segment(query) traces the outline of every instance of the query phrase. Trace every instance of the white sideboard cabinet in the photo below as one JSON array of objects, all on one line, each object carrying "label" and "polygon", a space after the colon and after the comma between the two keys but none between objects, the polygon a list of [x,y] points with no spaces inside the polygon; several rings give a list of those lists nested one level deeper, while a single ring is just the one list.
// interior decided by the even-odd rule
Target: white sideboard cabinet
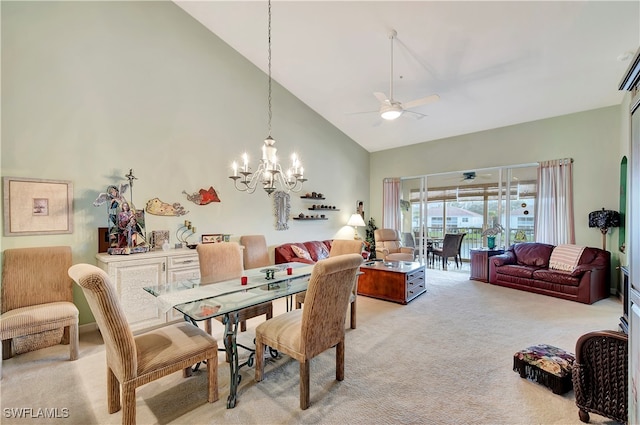
[{"label": "white sideboard cabinet", "polygon": [[115,286],[120,301],[130,326],[133,332],[138,332],[162,325],[181,317],[172,310],[166,313],[161,312],[157,307],[156,299],[142,288],[147,286],[160,285],[167,283],[199,277],[199,269],[198,254],[193,250],[185,248],[126,255],[111,255],[99,252],[96,256],[98,266],[106,272]]}]

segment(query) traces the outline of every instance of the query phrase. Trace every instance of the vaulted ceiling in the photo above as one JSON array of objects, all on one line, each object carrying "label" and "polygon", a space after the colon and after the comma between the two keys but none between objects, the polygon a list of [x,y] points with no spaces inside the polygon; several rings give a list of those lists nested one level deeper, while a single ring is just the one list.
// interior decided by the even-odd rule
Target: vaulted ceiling
[{"label": "vaulted ceiling", "polygon": [[[510,2],[460,1],[274,1],[272,5],[272,75],[275,80],[344,133],[371,152],[619,104],[624,95],[616,88],[632,56],[640,44],[640,4],[636,1],[514,1]],[[174,1],[182,8],[259,68],[267,72],[267,1]],[[441,96],[439,101],[411,109],[425,116],[406,112],[395,121],[383,121],[377,112],[380,105],[373,92],[390,93],[391,52],[389,35],[392,30],[398,31],[394,46],[393,99],[405,102],[433,94]]]}]

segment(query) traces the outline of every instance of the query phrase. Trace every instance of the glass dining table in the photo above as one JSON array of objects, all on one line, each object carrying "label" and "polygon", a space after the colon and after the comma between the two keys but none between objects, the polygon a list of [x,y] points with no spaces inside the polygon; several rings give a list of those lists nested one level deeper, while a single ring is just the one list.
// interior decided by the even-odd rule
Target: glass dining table
[{"label": "glass dining table", "polygon": [[[243,309],[281,298],[287,298],[287,312],[293,308],[293,295],[306,290],[313,266],[301,263],[287,263],[261,268],[244,270],[243,277],[246,277],[246,285],[241,278],[208,284],[206,279],[191,279],[155,286],[145,287],[144,290],[156,297],[158,308],[165,312],[175,309],[184,315],[185,319],[195,324],[200,321],[221,316],[225,327],[224,336],[224,344],[230,368],[230,385],[227,408],[234,408],[237,401],[237,390],[241,379],[240,368],[246,365],[252,367],[256,350],[237,344],[238,320],[238,312]],[[250,351],[249,357],[244,363],[239,363],[238,345]]]}]

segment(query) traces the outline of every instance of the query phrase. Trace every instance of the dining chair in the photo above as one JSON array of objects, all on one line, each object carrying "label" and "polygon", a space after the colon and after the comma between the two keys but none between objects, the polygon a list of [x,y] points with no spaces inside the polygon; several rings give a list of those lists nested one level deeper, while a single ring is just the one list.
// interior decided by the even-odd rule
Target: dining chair
[{"label": "dining chair", "polygon": [[268,266],[271,264],[268,252],[266,241],[264,235],[245,235],[240,237],[240,244],[243,248],[243,266],[245,270],[255,268]]},{"label": "dining chair", "polygon": [[[329,254],[329,258],[340,255],[351,254],[361,254],[363,247],[363,242],[360,240],[333,240]],[[351,297],[350,298],[350,329],[356,329],[357,291],[357,286],[358,276],[354,280],[354,285]],[[301,309],[306,295],[306,291],[296,294],[295,300],[297,309]]]},{"label": "dining chair", "polygon": [[[200,271],[201,285],[212,284],[233,279],[240,279],[244,271],[243,264],[243,256],[241,246],[236,242],[224,242],[220,243],[198,244],[196,250],[198,254]],[[273,317],[273,307],[271,302],[267,302],[251,307],[243,309],[238,312],[238,320],[242,332],[246,331],[246,320],[262,315],[269,319]],[[206,330],[210,335],[212,331],[211,324],[211,318],[204,321]],[[219,322],[223,319],[218,318]]]},{"label": "dining chair", "polygon": [[21,351],[29,351],[59,343],[70,345],[70,360],[77,360],[79,348],[78,333],[78,320],[79,312],[73,301],[73,282],[66,273],[72,262],[71,248],[67,246],[48,247],[6,249],[3,253],[3,260],[1,294],[0,337],[2,341],[2,358],[6,359],[14,356],[14,339],[29,336],[31,340],[25,338],[25,343],[20,347]]},{"label": "dining chair", "polygon": [[344,380],[345,326],[346,314],[356,274],[363,260],[360,254],[346,254],[325,259],[317,262],[313,269],[307,290],[305,309],[296,309],[277,316],[260,324],[256,329],[256,350],[255,381],[262,381],[264,374],[264,349],[268,346],[297,360],[300,365],[300,382],[299,387],[300,409],[307,409],[310,401],[310,360],[332,347],[336,347],[336,380],[340,381]]},{"label": "dining chair", "polygon": [[444,237],[441,248],[434,247],[432,250],[432,254],[435,262],[435,257],[440,257],[441,265],[444,270],[448,269],[447,268],[448,258],[454,258],[456,262],[456,266],[459,267],[458,261],[459,247],[462,238],[465,234],[455,234],[447,233]]},{"label": "dining chair", "polygon": [[207,401],[211,404],[218,399],[217,367],[218,363],[217,348],[217,341],[206,332],[190,323],[184,321],[168,325],[134,336],[129,326],[114,287],[108,276],[101,268],[88,264],[77,264],[69,267],[68,274],[81,288],[97,323],[105,345],[107,369],[107,403],[109,413],[114,413],[122,409],[122,425],[132,425],[136,423],[136,388],[182,369],[184,378],[192,374],[192,365],[206,361],[208,381]]}]

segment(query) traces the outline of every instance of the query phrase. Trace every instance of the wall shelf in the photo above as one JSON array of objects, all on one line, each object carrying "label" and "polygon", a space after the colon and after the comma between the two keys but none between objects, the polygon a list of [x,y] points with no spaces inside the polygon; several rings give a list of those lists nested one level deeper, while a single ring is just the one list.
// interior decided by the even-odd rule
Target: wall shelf
[{"label": "wall shelf", "polygon": [[332,211],[340,211],[339,209],[333,208],[321,208],[315,207],[317,208],[310,207],[307,209],[311,210],[315,210]]},{"label": "wall shelf", "polygon": [[323,197],[319,197],[307,196],[301,196],[302,199],[307,199],[320,200],[324,200],[327,198]]},{"label": "wall shelf", "polygon": [[309,220],[309,221],[314,220],[328,220],[328,218],[324,217],[325,218],[317,217],[319,218],[314,217],[304,218],[297,217],[293,217],[294,220],[298,220],[302,221]]}]

